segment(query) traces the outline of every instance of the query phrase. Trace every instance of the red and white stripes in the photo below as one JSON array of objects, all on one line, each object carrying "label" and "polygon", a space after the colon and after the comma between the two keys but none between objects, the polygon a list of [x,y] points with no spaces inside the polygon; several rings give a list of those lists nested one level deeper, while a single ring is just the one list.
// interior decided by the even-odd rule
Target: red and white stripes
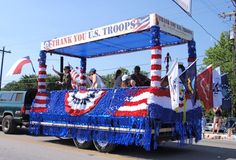
[{"label": "red and white stripes", "polygon": [[48,95],[46,91],[46,68],[47,66],[43,64],[41,64],[39,65],[38,78],[38,91],[35,98],[34,103],[32,110],[32,111],[37,112],[43,112],[47,110],[46,106],[47,102]]},{"label": "red and white stripes", "polygon": [[38,92],[46,92],[46,65],[41,64],[39,65],[38,78]]},{"label": "red and white stripes", "polygon": [[161,46],[156,46],[152,48],[151,49],[151,87],[160,87],[161,77]]},{"label": "red and white stripes", "polygon": [[77,80],[77,79],[79,76],[79,75],[76,71],[75,69],[72,69],[70,73],[71,77],[71,84],[73,89],[78,89]]}]

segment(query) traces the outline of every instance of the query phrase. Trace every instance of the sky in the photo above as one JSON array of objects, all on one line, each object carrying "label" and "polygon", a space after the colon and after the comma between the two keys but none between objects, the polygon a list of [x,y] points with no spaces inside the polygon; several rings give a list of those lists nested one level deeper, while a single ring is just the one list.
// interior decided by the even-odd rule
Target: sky
[{"label": "sky", "polygon": [[[185,27],[193,31],[196,44],[196,48],[198,59],[198,65],[201,65],[206,51],[209,47],[213,47],[217,43],[214,38],[218,39],[223,31],[229,31],[232,26],[232,20],[228,19],[223,19],[218,16],[219,13],[233,11],[233,6],[230,0],[192,0],[192,16],[209,32],[215,37],[213,38],[210,36],[186,14],[171,0],[106,0],[41,0],[34,1],[30,0],[0,0],[0,20],[0,48],[5,47],[13,53],[5,55],[2,82],[2,86],[14,80],[17,80],[24,75],[34,74],[31,65],[24,66],[21,74],[13,76],[6,76],[7,72],[16,61],[21,58],[29,55],[37,72],[38,68],[38,64],[37,60],[39,56],[41,42],[62,36],[80,32],[95,28],[100,27],[129,19],[147,15],[151,13],[156,13]],[[115,72],[118,67],[124,67],[132,71],[135,65],[140,65],[142,70],[150,71],[150,51],[143,51],[126,54],[88,59],[87,64],[87,69],[96,68],[98,73],[102,75]],[[167,47],[163,48],[162,57],[164,58],[167,52],[169,52],[173,60],[177,58],[186,65],[188,55],[187,44],[171,47]],[[59,56],[54,55],[50,56],[48,55],[47,59],[48,73],[52,73],[52,64],[59,70]],[[65,57],[64,65],[69,63],[73,66],[80,66],[80,59]],[[163,61],[162,68],[165,69],[164,59]]]}]

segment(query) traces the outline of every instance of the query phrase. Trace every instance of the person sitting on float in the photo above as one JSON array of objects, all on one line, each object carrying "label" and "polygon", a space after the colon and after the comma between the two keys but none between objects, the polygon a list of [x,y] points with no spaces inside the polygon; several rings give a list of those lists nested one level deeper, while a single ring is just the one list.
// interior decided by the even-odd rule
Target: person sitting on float
[{"label": "person sitting on float", "polygon": [[120,88],[121,87],[122,79],[122,72],[119,68],[116,72],[114,80],[114,83],[113,88]]},{"label": "person sitting on float", "polygon": [[131,75],[131,79],[132,79],[136,82],[136,86],[150,86],[150,79],[144,75],[140,73],[140,66],[135,66],[134,70],[134,74]]},{"label": "person sitting on float", "polygon": [[131,77],[126,74],[125,73],[122,77],[122,81],[121,86],[123,88],[131,87],[135,87],[136,84],[134,80],[132,79],[131,78]]},{"label": "person sitting on float", "polygon": [[92,82],[92,84],[91,88],[95,89],[98,88],[105,88],[105,84],[103,82],[101,77],[96,73],[96,69],[94,68],[92,68],[89,73],[89,78]]}]

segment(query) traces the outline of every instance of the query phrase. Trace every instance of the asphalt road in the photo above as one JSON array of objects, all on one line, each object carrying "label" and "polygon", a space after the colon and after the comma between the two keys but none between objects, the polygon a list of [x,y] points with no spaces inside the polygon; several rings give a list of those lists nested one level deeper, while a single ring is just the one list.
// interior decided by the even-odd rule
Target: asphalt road
[{"label": "asphalt road", "polygon": [[7,135],[0,131],[0,160],[71,160],[69,159],[77,160],[106,160],[110,159],[115,160],[141,159],[174,160],[184,159],[185,160],[191,159],[192,160],[231,160],[236,159],[236,141],[220,140],[202,140],[200,143],[191,145],[186,145],[183,147],[179,146],[178,143],[174,143],[170,142],[163,144],[159,147],[157,151],[148,152],[139,147],[129,146],[130,147],[120,146],[118,147],[115,152],[108,154],[100,153],[94,149],[88,150],[77,149],[73,144],[72,140],[68,139],[64,139],[62,140],[55,137],[36,136],[32,136],[27,134],[27,130],[22,129],[15,135]]}]

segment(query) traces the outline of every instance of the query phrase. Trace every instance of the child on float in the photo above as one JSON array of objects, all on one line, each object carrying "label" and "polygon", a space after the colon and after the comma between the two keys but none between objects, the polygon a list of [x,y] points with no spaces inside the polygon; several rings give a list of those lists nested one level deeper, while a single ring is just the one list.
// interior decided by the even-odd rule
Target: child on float
[{"label": "child on float", "polygon": [[135,87],[136,83],[132,78],[131,80],[131,77],[126,74],[125,73],[122,77],[122,81],[121,86],[123,88],[131,87]]},{"label": "child on float", "polygon": [[114,83],[113,88],[120,88],[122,83],[122,72],[119,68],[116,72],[114,80]]}]

